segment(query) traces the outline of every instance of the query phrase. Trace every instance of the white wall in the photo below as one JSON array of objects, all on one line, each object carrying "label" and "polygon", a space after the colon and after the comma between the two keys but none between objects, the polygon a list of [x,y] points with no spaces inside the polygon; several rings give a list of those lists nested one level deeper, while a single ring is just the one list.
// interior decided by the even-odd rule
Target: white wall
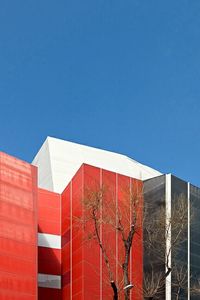
[{"label": "white wall", "polygon": [[160,172],[149,167],[139,163],[124,155],[112,152],[94,148],[70,142],[50,137],[48,137],[37,154],[33,161],[33,165],[38,166],[38,177],[39,187],[47,189],[54,192],[61,193],[65,188],[82,164],[84,163],[118,173],[138,179],[145,180],[162,174]]}]

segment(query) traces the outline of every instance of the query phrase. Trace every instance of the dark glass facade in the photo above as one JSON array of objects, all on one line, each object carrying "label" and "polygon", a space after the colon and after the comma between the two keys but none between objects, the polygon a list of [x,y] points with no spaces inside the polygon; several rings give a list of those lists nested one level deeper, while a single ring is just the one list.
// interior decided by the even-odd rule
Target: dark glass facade
[{"label": "dark glass facade", "polygon": [[190,185],[190,200],[191,204],[190,215],[191,222],[190,223],[190,265],[191,287],[191,298],[192,300],[196,300],[200,299],[200,295],[193,293],[193,289],[194,287],[199,285],[198,281],[200,278],[200,188],[196,187],[197,186]]},{"label": "dark glass facade", "polygon": [[[160,251],[160,249],[155,250],[158,246],[155,244],[152,248],[149,244],[147,231],[150,223],[150,230],[154,230],[155,220],[159,218],[159,211],[165,210],[165,199],[166,181],[166,177],[167,176],[163,175],[158,177],[144,181],[144,213],[145,217],[144,220],[144,247],[143,251],[144,259],[143,257],[144,265],[144,289],[146,289],[145,281],[154,276],[156,279],[158,274],[163,277],[165,273],[165,255],[164,251]],[[165,299],[165,287],[162,287],[161,291],[159,291],[159,299]],[[165,227],[160,232],[160,239],[162,239],[165,246]]]},{"label": "dark glass facade", "polygon": [[[172,270],[171,275],[166,278],[169,282],[171,277],[171,299],[188,299],[188,183],[174,176],[165,175],[144,181],[144,201],[145,205],[144,210],[145,215],[144,226],[144,280],[148,273],[149,275],[153,267],[154,272],[159,272],[165,275],[165,251],[170,254]],[[158,246],[164,245],[160,248],[160,252],[153,250],[153,254],[148,246],[146,227],[153,221],[156,225],[155,218],[159,218],[159,213],[164,210],[163,218],[166,220],[166,207],[171,207],[171,246],[172,244],[171,251],[166,249],[165,229],[168,227],[163,227],[163,231],[160,231],[160,240],[163,239],[162,244],[159,240]],[[195,270],[196,274],[200,274],[200,257],[197,258],[197,253],[200,249],[200,243],[198,244],[193,242],[191,245],[191,251],[193,252],[191,255],[193,264],[195,264],[195,259],[199,260],[199,266]],[[193,186],[191,189],[193,194],[192,198],[196,197],[196,207],[199,205],[199,216],[200,214],[200,203],[197,199],[200,199],[200,190],[194,192]],[[185,218],[182,224],[179,218],[179,210],[185,210]],[[199,235],[191,238],[200,241],[200,233],[195,235]],[[165,290],[163,290],[163,294],[158,296],[165,300]],[[192,231],[194,236],[194,232],[199,225],[195,223],[195,227]],[[181,230],[180,238],[178,242],[176,241],[179,236],[178,230]],[[180,287],[179,298],[176,298],[179,287]],[[180,224],[176,225],[178,221]]]},{"label": "dark glass facade", "polygon": [[[171,209],[172,219],[175,218],[174,222],[172,221],[171,235],[172,249],[171,257],[172,265],[172,276],[171,280],[172,284],[172,299],[176,299],[178,290],[180,289],[179,299],[187,299],[188,279],[188,220],[187,216],[188,208],[188,193],[187,195],[188,186],[187,182],[181,180],[175,176],[171,176]],[[186,216],[182,222],[182,225],[181,223],[177,225],[172,223],[181,222],[180,221],[178,214],[179,209],[180,213],[184,213]],[[178,239],[180,230],[182,230],[180,240]],[[185,204],[185,207],[181,206]]]}]

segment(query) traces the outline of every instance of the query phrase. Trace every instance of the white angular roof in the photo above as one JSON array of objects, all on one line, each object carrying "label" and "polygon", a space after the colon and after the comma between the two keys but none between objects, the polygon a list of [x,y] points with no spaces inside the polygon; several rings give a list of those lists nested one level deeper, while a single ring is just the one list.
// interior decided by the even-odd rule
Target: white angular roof
[{"label": "white angular roof", "polygon": [[60,193],[64,190],[82,164],[84,163],[134,178],[144,180],[161,175],[160,172],[142,164],[124,155],[91,147],[74,143],[51,137],[47,137],[44,143],[35,157],[32,164],[38,167],[38,181],[39,187],[55,192]]}]

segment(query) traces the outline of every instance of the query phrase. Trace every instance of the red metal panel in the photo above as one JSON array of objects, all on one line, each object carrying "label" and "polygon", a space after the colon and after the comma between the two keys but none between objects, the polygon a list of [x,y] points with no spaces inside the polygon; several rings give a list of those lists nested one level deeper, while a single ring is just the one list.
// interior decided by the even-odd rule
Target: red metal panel
[{"label": "red metal panel", "polygon": [[68,286],[63,286],[62,291],[62,299],[65,300],[63,299],[70,300],[70,284],[66,285]]},{"label": "red metal panel", "polygon": [[80,300],[84,299],[83,296],[84,298],[83,293],[84,288],[83,281],[84,281],[83,277],[81,277],[79,278],[74,280],[73,283],[73,290],[72,299],[78,298],[77,297],[78,294],[80,298],[77,299],[82,299]]},{"label": "red metal panel", "polygon": [[43,247],[38,247],[38,271],[39,273],[55,275],[61,275],[61,250],[59,249],[55,249]]},{"label": "red metal panel", "polygon": [[27,260],[31,260],[32,258],[37,256],[37,247],[35,247],[31,244],[25,243],[20,241],[20,242],[15,241],[11,239],[3,238],[1,236],[0,241],[0,249],[1,253],[4,253],[8,255],[13,255],[13,249],[15,249],[15,253],[16,257],[20,258],[24,258],[24,253],[26,253],[26,258]]},{"label": "red metal panel", "polygon": [[81,291],[83,294],[83,287],[82,280],[79,278],[82,276],[83,272],[83,266],[82,255],[76,256],[78,255],[74,255],[75,252],[80,249],[81,251],[83,248],[83,234],[82,227],[76,218],[82,216],[82,208],[83,186],[83,167],[81,167],[74,177],[73,176],[71,187],[71,197],[72,213],[71,217],[72,227],[72,241],[71,239],[72,247],[72,270],[69,270],[72,272],[72,276],[70,284],[72,285],[72,297],[76,294]]},{"label": "red metal panel", "polygon": [[[61,226],[62,230],[62,271],[63,299],[70,299],[69,297],[74,295],[74,293],[77,293],[76,288],[76,281],[78,277],[82,276],[82,257],[78,256],[77,257],[77,253],[82,252],[82,231],[77,225],[74,219],[75,216],[82,216],[82,207],[81,203],[83,178],[82,175],[82,168],[80,168],[69,185],[65,189],[62,194],[62,222]],[[72,283],[71,278],[70,271],[72,275]],[[73,289],[73,295],[70,294]],[[70,269],[73,265],[72,270]]]},{"label": "red metal panel", "polygon": [[[99,299],[100,293],[100,280],[101,276],[100,271],[100,249],[98,245],[95,240],[88,240],[88,233],[94,231],[94,226],[91,222],[84,227],[84,242],[82,246],[83,247],[84,275],[84,294],[83,299]],[[88,165],[84,165],[84,197],[87,197],[87,193],[91,193],[91,191],[98,191],[101,187],[101,169],[93,167]]]},{"label": "red metal panel", "polygon": [[0,290],[4,290],[8,292],[11,291],[16,293],[19,297],[25,293],[26,294],[32,296],[34,295],[36,300],[36,287],[35,276],[31,277],[31,276],[26,274],[22,275],[11,273],[4,272],[0,271],[0,279],[1,277],[0,284]]},{"label": "red metal panel", "polygon": [[139,199],[139,204],[137,208],[138,210],[138,225],[137,234],[134,235],[133,241],[133,245],[137,245],[137,247],[133,247],[132,250],[132,280],[134,284],[134,287],[132,291],[132,299],[136,300],[140,300],[143,299],[142,291],[143,281],[143,273],[142,271],[138,272],[138,270],[142,270],[143,266],[143,230],[142,226],[143,220],[143,194],[142,192],[143,188],[143,184],[142,182],[138,180],[133,179],[132,178],[131,183],[133,190],[133,192],[138,195]]},{"label": "red metal panel", "polygon": [[66,287],[64,286],[69,286],[70,282],[70,271],[66,272],[64,275],[63,273],[62,280],[62,288]]},{"label": "red metal panel", "polygon": [[62,247],[63,247],[70,242],[70,229],[66,231],[62,236]]},{"label": "red metal panel", "polygon": [[49,234],[60,235],[60,223],[56,222],[51,222],[51,220],[47,220],[41,219],[39,221],[38,228],[38,232],[41,233],[47,233]]},{"label": "red metal panel", "polygon": [[[103,215],[112,215],[114,227],[116,219],[116,208],[120,210],[123,216],[123,221],[126,233],[130,230],[130,219],[131,209],[130,202],[131,192],[130,188],[133,184],[135,188],[141,187],[142,182],[124,176],[87,165],[83,165],[74,177],[72,181],[65,190],[62,195],[62,290],[62,300],[75,299],[99,299],[101,292],[104,300],[112,299],[112,292],[108,278],[108,274],[107,269],[103,260],[101,266],[101,253],[100,248],[95,240],[87,241],[87,233],[91,231],[93,226],[91,223],[83,227],[80,221],[76,218],[85,217],[82,204],[83,198],[87,196],[88,191],[99,190],[103,185],[104,189],[103,205],[102,210]],[[121,238],[109,224],[102,226],[102,235],[103,241],[109,241],[108,253],[114,276],[118,283],[123,279],[122,269],[116,266],[124,260],[124,247]],[[138,236],[134,238],[134,244],[137,243],[136,250],[132,251],[130,274],[131,280],[137,288],[131,293],[131,299],[141,300],[143,296],[136,291],[141,290],[142,278],[142,228]],[[142,218],[142,198],[139,211]]]},{"label": "red metal panel", "polygon": [[38,192],[38,231],[42,233],[56,234],[59,235],[61,234],[61,196],[58,194],[41,189],[39,189]]},{"label": "red metal panel", "polygon": [[0,153],[0,295],[2,300],[16,299],[37,300],[37,206],[37,179],[36,168],[29,164],[3,153]]},{"label": "red metal panel", "polygon": [[[115,280],[117,280],[116,271],[116,265],[118,266],[116,254],[117,245],[115,225],[116,225],[116,186],[116,174],[102,169],[102,182],[104,189],[103,201],[102,208],[102,218],[107,220],[109,219],[110,224],[106,224],[106,223],[102,225],[102,239],[105,246],[111,269]],[[110,284],[107,267],[103,258],[102,265],[102,276],[103,274],[102,283],[102,295],[103,299],[112,299],[113,294]],[[109,240],[109,245],[108,243]]]},{"label": "red metal panel", "polygon": [[62,298],[62,290],[49,288],[40,288],[39,286],[38,293],[38,299],[45,300],[61,300]]},{"label": "red metal panel", "polygon": [[0,292],[0,299],[3,300],[35,300],[35,295],[20,294],[17,292],[9,291],[1,289]]},{"label": "red metal panel", "polygon": [[[43,233],[61,235],[61,195],[56,193],[41,189],[39,189],[38,196],[38,232]],[[38,272],[44,274],[57,275],[61,275],[61,265],[62,264],[61,257],[61,249],[56,249],[45,247],[38,247]],[[38,300],[62,300],[62,291],[58,289],[50,288],[38,288]]]},{"label": "red metal panel", "polygon": [[62,235],[64,235],[66,231],[68,231],[70,228],[70,207],[71,209],[70,202],[70,183],[63,192],[62,195],[62,225],[61,223],[62,231]]},{"label": "red metal panel", "polygon": [[78,293],[74,295],[73,295],[72,299],[75,300],[82,300],[83,299],[82,296],[82,292],[80,292]]},{"label": "red metal panel", "polygon": [[[129,177],[118,174],[117,175],[117,181],[118,187],[117,185],[118,199],[118,209],[121,217],[121,221],[123,225],[126,238],[128,235],[128,233],[130,229],[130,179]],[[118,233],[118,260],[121,265],[124,261],[124,255],[125,251],[124,246],[122,241],[122,237],[120,233]],[[122,269],[119,264],[118,269],[118,283],[121,282],[121,287],[124,287],[123,286],[123,274]],[[123,292],[123,288],[122,288],[119,297],[124,298]]]},{"label": "red metal panel", "polygon": [[[62,273],[62,299],[65,300],[70,299],[70,294],[71,290],[70,285],[70,277],[71,279],[70,272],[70,260],[71,256],[70,252],[71,246],[71,236],[70,223],[71,221],[70,218],[71,200],[70,183],[63,192],[62,195],[62,222],[61,226],[62,238]],[[66,279],[66,274],[68,274],[68,276]]]},{"label": "red metal panel", "polygon": [[[130,281],[134,284],[134,288],[131,291],[131,299],[138,300],[143,299],[142,292],[143,265],[142,259],[143,255],[142,228],[142,218],[143,204],[143,200],[141,196],[142,190],[142,182],[138,180],[134,179],[118,174],[118,206],[121,212],[122,216],[122,221],[124,225],[125,229],[126,237],[130,229],[130,225],[132,208],[130,204],[133,197],[137,197],[139,202],[136,206],[137,216],[137,234],[135,234],[133,239],[131,253],[129,273],[130,275]],[[124,246],[122,242],[121,237],[119,235],[118,242],[119,260],[121,263],[124,259]],[[122,269],[118,267],[118,274],[119,280],[123,278]],[[127,203],[129,202],[130,208],[128,209]],[[120,296],[124,297],[123,296],[123,289]]]},{"label": "red metal panel", "polygon": [[43,206],[51,208],[60,209],[60,194],[43,189],[39,188],[38,189],[38,207]]},{"label": "red metal panel", "polygon": [[0,251],[1,272],[8,272],[10,273],[22,275],[25,274],[29,275],[30,274],[34,274],[35,269],[35,265],[34,265],[32,260],[27,260],[26,257],[18,257],[15,255],[11,256],[10,254],[2,254]]},{"label": "red metal panel", "polygon": [[66,244],[62,249],[62,274],[63,274],[68,271],[70,270],[70,243]]}]

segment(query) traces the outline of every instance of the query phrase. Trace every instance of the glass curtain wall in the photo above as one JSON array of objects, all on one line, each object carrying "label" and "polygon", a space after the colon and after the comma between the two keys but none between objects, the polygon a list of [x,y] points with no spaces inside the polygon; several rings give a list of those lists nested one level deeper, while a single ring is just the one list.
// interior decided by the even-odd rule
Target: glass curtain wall
[{"label": "glass curtain wall", "polygon": [[171,255],[172,267],[171,281],[172,299],[187,299],[188,279],[188,216],[188,198],[187,194],[188,186],[187,182],[183,181],[176,177],[172,175],[171,178],[171,210],[172,222],[171,235],[172,251]]},{"label": "glass curtain wall", "polygon": [[[158,282],[159,278],[164,278],[165,270],[165,250],[160,250],[160,245],[165,246],[165,228],[163,225],[157,232],[158,226],[161,218],[163,222],[165,226],[164,215],[162,219],[159,212],[163,211],[165,215],[165,191],[166,179],[165,175],[163,175],[158,177],[144,181],[144,221],[143,226],[144,242],[143,246],[144,276],[143,284],[144,288],[144,299],[148,299],[152,295],[159,297],[154,299],[165,299],[165,285],[160,286],[157,291],[155,287]],[[157,243],[157,239],[153,237],[157,235],[159,236],[159,243]]]},{"label": "glass curtain wall", "polygon": [[191,279],[190,288],[191,286],[190,295],[190,299],[195,300],[196,300],[200,299],[200,188],[196,187],[197,186],[190,185],[190,201],[191,205],[190,214],[190,273]]},{"label": "glass curtain wall", "polygon": [[[171,272],[171,295],[169,295],[169,299],[187,299],[188,279],[188,217],[188,197],[187,193],[188,187],[187,183],[174,176],[168,176],[168,181],[166,184],[166,174],[158,177],[144,181],[144,252],[144,291],[148,282],[148,290],[153,289],[157,279],[165,277],[165,259],[166,251],[169,251],[171,258],[172,271]],[[166,249],[166,240],[165,236],[166,224],[166,201],[170,201],[171,209],[171,251]],[[165,283],[160,289],[155,296],[155,299],[165,299]],[[154,282],[150,288],[149,281],[151,275]],[[184,218],[182,221],[180,215],[184,213]],[[153,238],[149,241],[149,233]],[[167,279],[170,280],[170,275]],[[199,203],[199,210],[200,208],[200,201]]]}]

